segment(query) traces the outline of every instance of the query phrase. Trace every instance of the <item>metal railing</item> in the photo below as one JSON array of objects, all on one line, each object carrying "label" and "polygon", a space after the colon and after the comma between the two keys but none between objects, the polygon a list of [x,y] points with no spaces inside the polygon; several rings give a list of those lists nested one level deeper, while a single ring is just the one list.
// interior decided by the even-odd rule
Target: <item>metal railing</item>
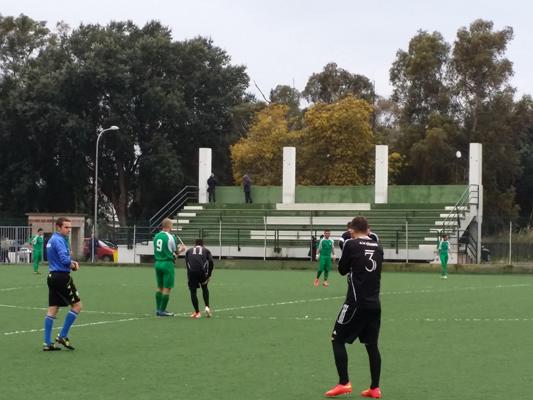
[{"label": "metal railing", "polygon": [[31,226],[0,226],[0,263],[29,263],[31,260],[31,256],[32,252],[29,245],[29,241],[31,240]]},{"label": "metal railing", "polygon": [[190,201],[198,201],[198,186],[186,186],[183,188],[152,216],[149,221],[149,226],[152,233],[156,231],[160,224],[163,219],[165,218],[174,216],[185,204]]}]

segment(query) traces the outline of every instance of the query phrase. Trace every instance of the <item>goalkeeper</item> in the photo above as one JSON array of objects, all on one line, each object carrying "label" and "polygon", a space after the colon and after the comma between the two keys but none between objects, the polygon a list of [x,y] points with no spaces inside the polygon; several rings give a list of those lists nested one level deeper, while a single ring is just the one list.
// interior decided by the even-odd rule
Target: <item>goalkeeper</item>
[{"label": "goalkeeper", "polygon": [[318,246],[317,253],[317,257],[319,261],[318,271],[316,277],[314,281],[314,285],[316,288],[319,284],[319,280],[322,273],[324,273],[324,277],[323,286],[327,287],[329,285],[328,280],[329,273],[332,267],[332,258],[335,259],[334,246],[334,240],[330,238],[331,231],[327,228],[324,232],[323,238],[320,239]]}]

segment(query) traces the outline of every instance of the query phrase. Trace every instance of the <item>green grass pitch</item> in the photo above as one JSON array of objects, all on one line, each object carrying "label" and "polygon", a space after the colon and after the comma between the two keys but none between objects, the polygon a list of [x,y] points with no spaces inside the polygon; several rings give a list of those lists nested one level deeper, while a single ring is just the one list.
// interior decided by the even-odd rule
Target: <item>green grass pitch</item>
[{"label": "green grass pitch", "polygon": [[[17,399],[191,399],[319,399],[337,380],[330,344],[330,332],[346,291],[346,281],[334,272],[330,288],[312,286],[314,272],[307,271],[216,270],[210,286],[214,315],[212,319],[191,320],[188,316],[191,310],[183,269],[176,270],[176,284],[168,309],[180,314],[174,318],[155,318],[154,313],[154,272],[149,268],[84,267],[73,275],[85,308],[69,334],[76,351],[42,352],[42,327],[47,301],[46,275],[32,275],[30,266],[0,266],[0,399]],[[383,363],[381,385],[384,399],[404,400],[421,399],[530,399],[533,386],[530,375],[533,356],[533,277],[528,275],[451,275],[447,282],[430,273],[383,273],[382,278],[382,328],[380,342]],[[350,377],[355,390],[348,398],[359,398],[358,392],[369,385],[368,361],[364,347],[356,343],[348,347]],[[55,328],[59,328],[66,312],[61,310]]]}]

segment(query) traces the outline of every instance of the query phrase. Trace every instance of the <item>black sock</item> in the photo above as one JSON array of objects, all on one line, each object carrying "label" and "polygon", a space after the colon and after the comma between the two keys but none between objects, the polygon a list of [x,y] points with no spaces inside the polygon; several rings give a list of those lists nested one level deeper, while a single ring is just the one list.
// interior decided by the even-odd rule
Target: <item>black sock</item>
[{"label": "black sock", "polygon": [[193,306],[195,310],[195,312],[199,312],[199,307],[197,293],[196,294],[196,289],[192,290],[192,288],[190,291],[191,295],[191,299]]},{"label": "black sock", "polygon": [[335,362],[339,377],[339,383],[344,385],[349,382],[348,373],[348,357],[345,345],[345,343],[333,341],[332,343]]},{"label": "black sock", "polygon": [[209,291],[207,285],[203,286],[201,286],[202,290],[202,292],[204,303],[206,307],[209,307]]},{"label": "black sock", "polygon": [[379,387],[380,374],[381,368],[381,358],[379,350],[377,344],[366,344],[365,346],[368,354],[371,378],[371,384],[370,388],[373,389]]}]

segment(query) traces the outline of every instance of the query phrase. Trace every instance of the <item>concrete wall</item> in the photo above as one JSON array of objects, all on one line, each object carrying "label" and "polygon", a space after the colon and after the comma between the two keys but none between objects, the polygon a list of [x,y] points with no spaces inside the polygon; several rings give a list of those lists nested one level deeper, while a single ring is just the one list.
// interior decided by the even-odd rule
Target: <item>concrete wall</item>
[{"label": "concrete wall", "polygon": [[[466,189],[466,185],[406,185],[402,186],[389,186],[388,193],[389,203],[425,204],[430,203],[447,203],[453,205]],[[374,203],[374,186],[296,186],[296,203]],[[252,186],[252,196],[254,203],[282,203],[282,186]],[[234,204],[245,203],[242,187],[228,186],[221,186],[216,188],[217,202]]]}]

